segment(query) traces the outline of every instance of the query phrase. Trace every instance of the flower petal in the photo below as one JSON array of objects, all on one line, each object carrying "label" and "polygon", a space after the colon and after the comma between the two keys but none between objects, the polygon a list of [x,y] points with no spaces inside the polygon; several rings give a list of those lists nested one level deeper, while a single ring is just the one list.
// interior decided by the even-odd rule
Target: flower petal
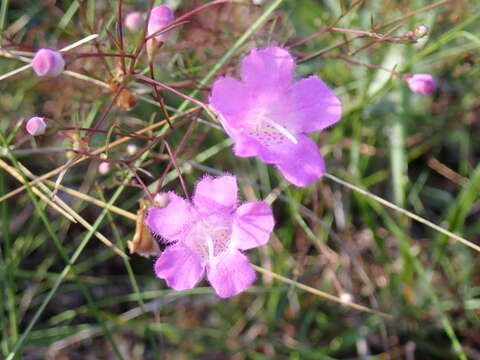
[{"label": "flower petal", "polygon": [[231,175],[225,175],[217,178],[214,178],[207,176],[197,183],[194,196],[193,197],[193,201],[197,209],[206,209],[211,211],[213,207],[235,208],[237,201],[237,191],[238,193],[236,177]]},{"label": "flower petal", "polygon": [[267,243],[274,226],[274,218],[270,206],[263,202],[250,202],[242,205],[236,210],[232,230],[231,238],[235,247],[241,250],[245,250],[261,246]]},{"label": "flower petal", "polygon": [[244,84],[238,80],[231,77],[221,77],[214,82],[209,100],[210,105],[218,112],[222,114],[223,117],[235,116],[241,114],[245,109],[245,103],[247,90]]},{"label": "flower petal", "polygon": [[328,127],[340,120],[342,110],[340,101],[332,90],[320,79],[316,76],[312,76],[301,80],[294,85],[291,90],[291,94],[294,107],[294,116],[290,118],[290,122],[296,122],[293,124],[288,124],[299,132],[310,133],[310,132],[319,131]]},{"label": "flower petal", "polygon": [[156,276],[166,281],[168,286],[178,291],[189,289],[193,288],[199,281],[203,275],[204,268],[198,256],[186,247],[174,245],[167,248],[156,261],[154,267]]},{"label": "flower petal", "polygon": [[221,123],[224,129],[230,137],[234,138],[242,133],[243,129],[246,125],[246,118],[250,104],[250,93],[244,84],[238,80],[231,77],[222,77],[214,82],[209,101],[211,107],[218,116]]},{"label": "flower petal", "polygon": [[276,164],[279,170],[286,179],[293,184],[300,187],[303,187],[308,185],[320,178],[325,172],[325,166],[323,158],[317,146],[313,140],[304,135],[297,135],[298,142],[295,146],[290,146],[289,150],[278,155],[278,161]]},{"label": "flower petal", "polygon": [[247,257],[238,251],[234,251],[234,252],[227,254],[215,265],[207,265],[207,277],[219,297],[226,298],[236,295],[251,286],[256,277],[256,274]]},{"label": "flower petal", "polygon": [[244,135],[234,136],[235,143],[233,149],[235,155],[239,157],[247,157],[258,156],[261,151],[262,145],[255,140],[250,137]]},{"label": "flower petal", "polygon": [[272,46],[261,50],[253,49],[242,61],[242,79],[249,88],[254,90],[269,88],[285,88],[290,86],[293,80],[294,70],[295,64],[293,58],[287,50],[279,47]]},{"label": "flower petal", "polygon": [[189,224],[193,223],[195,214],[190,203],[172,192],[168,192],[168,198],[169,202],[167,206],[162,208],[154,207],[150,208],[147,216],[146,223],[153,233],[161,236],[166,240],[170,242],[180,239],[183,231],[185,231]]}]

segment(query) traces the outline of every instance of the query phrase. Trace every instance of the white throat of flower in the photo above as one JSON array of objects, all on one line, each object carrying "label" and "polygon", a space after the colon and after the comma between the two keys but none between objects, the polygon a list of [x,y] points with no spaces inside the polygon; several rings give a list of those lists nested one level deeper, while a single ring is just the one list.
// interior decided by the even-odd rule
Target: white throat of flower
[{"label": "white throat of flower", "polygon": [[262,131],[266,131],[265,128],[266,128],[265,124],[269,125],[273,128],[279,133],[289,140],[294,144],[298,144],[298,141],[293,134],[280,124],[271,119],[271,115],[268,111],[262,110],[258,116],[257,115],[256,122],[255,131],[259,132]]},{"label": "white throat of flower", "polygon": [[262,121],[264,121],[272,126],[280,133],[290,140],[292,143],[296,144],[299,142],[298,141],[293,134],[286,129],[286,128],[279,124],[267,118],[266,118]]},{"label": "white throat of flower", "polygon": [[215,215],[211,215],[204,218],[200,218],[192,228],[187,236],[187,246],[204,260],[210,264],[211,266],[216,264],[222,258],[224,254],[228,252],[231,245],[231,231],[230,224],[223,219],[223,216]]},{"label": "white throat of flower", "polygon": [[206,239],[205,239],[207,244],[208,252],[208,259],[210,263],[213,260],[214,256],[214,246],[212,237],[208,234],[206,234]]}]

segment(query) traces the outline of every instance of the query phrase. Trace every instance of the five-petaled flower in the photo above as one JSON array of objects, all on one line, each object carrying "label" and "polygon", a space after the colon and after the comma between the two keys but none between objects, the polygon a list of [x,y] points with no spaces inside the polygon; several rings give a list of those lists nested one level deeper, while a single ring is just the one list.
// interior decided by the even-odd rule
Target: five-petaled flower
[{"label": "five-petaled flower", "polygon": [[274,226],[274,221],[271,209],[265,202],[247,202],[239,206],[237,202],[237,187],[236,176],[226,175],[217,178],[205,177],[197,184],[192,201],[185,200],[172,192],[168,193],[168,205],[162,208],[154,207],[150,208],[146,221],[147,225],[154,234],[159,235],[169,245],[154,264],[157,277],[164,279],[170,287],[176,290],[191,289],[199,282],[205,271],[208,279],[218,295],[223,298],[234,296],[248,288],[256,278],[255,272],[248,259],[241,251],[261,246],[267,243]]},{"label": "five-petaled flower", "polygon": [[341,114],[341,103],[334,93],[316,75],[294,82],[294,59],[288,51],[279,47],[272,46],[261,50],[254,49],[243,59],[241,72],[242,81],[226,76],[215,81],[209,101],[212,108],[217,113],[226,133],[235,140],[234,153],[240,157],[258,156],[265,162],[276,166],[287,180],[297,186],[306,186],[321,177],[325,172],[324,161],[315,142],[309,138],[306,134],[322,130],[339,121]]},{"label": "five-petaled flower", "polygon": [[38,76],[45,77],[54,77],[60,75],[64,71],[65,63],[63,58],[60,52],[54,50],[42,48],[37,51],[32,61],[32,66],[34,71]]}]

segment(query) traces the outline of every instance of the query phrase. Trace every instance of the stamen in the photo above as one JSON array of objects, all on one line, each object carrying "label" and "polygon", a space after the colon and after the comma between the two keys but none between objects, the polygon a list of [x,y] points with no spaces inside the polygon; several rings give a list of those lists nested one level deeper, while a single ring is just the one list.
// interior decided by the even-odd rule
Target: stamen
[{"label": "stamen", "polygon": [[292,133],[291,133],[285,128],[279,124],[271,120],[266,117],[264,117],[263,120],[264,121],[275,128],[276,130],[290,140],[292,143],[297,144],[298,144],[298,141]]}]

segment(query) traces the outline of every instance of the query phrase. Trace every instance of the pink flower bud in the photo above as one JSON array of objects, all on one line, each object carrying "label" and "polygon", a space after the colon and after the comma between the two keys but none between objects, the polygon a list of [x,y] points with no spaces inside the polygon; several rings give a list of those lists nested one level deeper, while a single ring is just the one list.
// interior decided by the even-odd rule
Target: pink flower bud
[{"label": "pink flower bud", "polygon": [[417,38],[421,38],[427,35],[429,31],[429,30],[428,26],[424,25],[425,24],[420,24],[415,28],[414,33]]},{"label": "pink flower bud", "polygon": [[408,85],[412,92],[424,95],[429,94],[433,92],[436,86],[436,82],[433,76],[429,74],[414,74],[407,78],[406,81]]},{"label": "pink flower bud", "polygon": [[353,296],[351,294],[347,293],[342,293],[340,296],[341,301],[345,303],[351,303],[353,300]]},{"label": "pink flower bud", "polygon": [[161,193],[157,193],[154,197],[154,202],[153,206],[161,208],[165,207],[168,205],[169,201],[168,193],[162,192]]},{"label": "pink flower bud", "polygon": [[[153,35],[164,28],[169,24],[174,21],[174,13],[168,6],[164,5],[160,5],[153,8],[151,11],[148,23],[147,32],[147,36]],[[147,52],[150,58],[152,57],[154,53],[159,42],[163,40],[167,36],[166,32],[155,36],[154,38],[147,41]]]},{"label": "pink flower bud", "polygon": [[108,162],[101,162],[99,165],[98,170],[100,174],[104,175],[108,173],[110,169],[110,163]]},{"label": "pink flower bud", "polygon": [[38,76],[45,77],[53,77],[57,76],[63,72],[64,70],[65,63],[62,56],[59,52],[53,50],[47,49],[41,49],[36,52],[32,62],[33,69]]},{"label": "pink flower bud", "polygon": [[132,156],[136,154],[138,150],[138,147],[134,144],[129,144],[127,147],[127,153]]},{"label": "pink flower bud", "polygon": [[139,11],[135,11],[130,13],[129,13],[126,17],[124,22],[127,29],[131,31],[132,32],[137,32],[141,30],[143,28],[145,21],[143,17]]},{"label": "pink flower bud", "polygon": [[[169,24],[174,21],[174,14],[172,10],[168,6],[164,5],[154,7],[151,11],[150,16],[148,24],[148,30],[147,37],[161,30]],[[161,40],[165,34],[160,34],[155,37],[156,39]]]},{"label": "pink flower bud", "polygon": [[27,121],[26,126],[26,130],[30,135],[35,136],[44,134],[47,126],[44,120],[44,118],[40,117],[32,117]]}]

